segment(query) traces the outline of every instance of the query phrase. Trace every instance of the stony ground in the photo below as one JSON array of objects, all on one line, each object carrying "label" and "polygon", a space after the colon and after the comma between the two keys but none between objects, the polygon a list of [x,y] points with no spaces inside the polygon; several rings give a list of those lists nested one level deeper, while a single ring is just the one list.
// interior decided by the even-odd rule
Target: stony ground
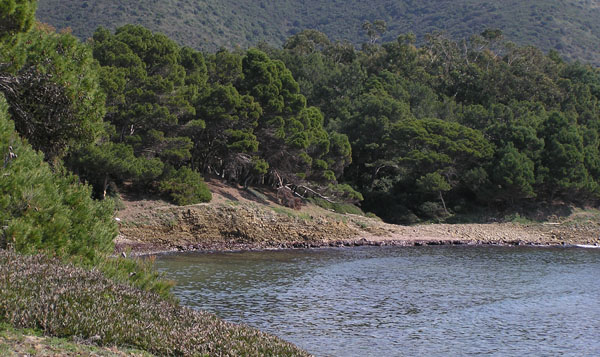
[{"label": "stony ground", "polygon": [[117,214],[120,221],[120,234],[116,242],[118,251],[130,250],[134,252],[145,253],[184,250],[220,250],[293,248],[350,245],[412,245],[435,244],[520,244],[545,245],[600,244],[600,210],[569,209],[567,214],[541,222],[535,221],[476,224],[430,224],[403,226],[387,224],[375,218],[330,212],[314,205],[305,205],[299,210],[293,210],[279,205],[273,192],[267,189],[245,190],[214,180],[208,182],[213,193],[213,199],[210,203],[179,207],[157,200],[140,197],[124,197],[125,208]]}]

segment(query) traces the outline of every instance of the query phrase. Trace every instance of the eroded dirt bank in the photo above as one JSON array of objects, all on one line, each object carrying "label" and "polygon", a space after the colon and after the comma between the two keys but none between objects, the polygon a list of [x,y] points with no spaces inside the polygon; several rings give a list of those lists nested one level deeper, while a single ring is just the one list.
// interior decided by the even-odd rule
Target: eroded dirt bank
[{"label": "eroded dirt bank", "polygon": [[129,250],[138,254],[172,251],[199,250],[234,250],[320,247],[327,246],[468,244],[568,245],[579,244],[600,245],[600,228],[597,212],[581,211],[553,222],[524,224],[512,223],[468,224],[435,224],[411,226],[402,226],[386,224],[377,219],[354,215],[342,215],[309,205],[297,211],[277,205],[274,198],[263,195],[256,196],[246,191],[234,189],[218,182],[210,182],[214,197],[212,203],[181,207],[171,205],[163,201],[140,199],[125,199],[125,209],[119,212],[120,234],[116,241],[117,251]]}]

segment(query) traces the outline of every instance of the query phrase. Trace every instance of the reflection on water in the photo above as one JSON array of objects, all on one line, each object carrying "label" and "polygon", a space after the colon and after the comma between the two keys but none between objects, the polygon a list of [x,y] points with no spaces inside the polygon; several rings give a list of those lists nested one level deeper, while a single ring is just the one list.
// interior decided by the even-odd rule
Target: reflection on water
[{"label": "reflection on water", "polygon": [[600,250],[548,248],[486,247],[364,247],[358,248],[261,252],[166,255],[157,260],[157,267],[178,283],[174,291],[185,305],[213,312],[229,321],[247,324],[281,337],[319,356],[333,356],[498,355],[507,356],[538,355],[585,356],[600,355]]}]

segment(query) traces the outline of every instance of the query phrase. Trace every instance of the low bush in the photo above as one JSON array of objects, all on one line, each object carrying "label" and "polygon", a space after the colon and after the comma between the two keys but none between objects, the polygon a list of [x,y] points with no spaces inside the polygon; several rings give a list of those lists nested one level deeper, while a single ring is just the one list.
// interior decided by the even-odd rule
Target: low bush
[{"label": "low bush", "polygon": [[182,167],[179,169],[167,169],[165,176],[159,183],[159,191],[170,199],[174,203],[181,206],[194,204],[204,202],[208,202],[212,199],[212,195],[202,176],[197,172],[187,167]]},{"label": "low bush", "polygon": [[345,202],[352,203],[357,203],[364,200],[363,195],[359,192],[353,189],[350,185],[346,184],[330,184],[328,187],[328,191],[337,198]]},{"label": "low bush", "polygon": [[430,202],[428,201],[421,204],[418,208],[420,214],[424,217],[430,219],[441,219],[447,216],[441,203],[437,202]]},{"label": "low bush", "polygon": [[326,200],[316,197],[307,199],[312,203],[322,208],[334,211],[337,213],[348,214],[365,215],[363,211],[358,207],[352,203],[334,202],[330,202]]},{"label": "low bush", "polygon": [[106,278],[99,271],[87,271],[41,255],[24,256],[8,251],[0,251],[0,322],[8,323],[18,328],[34,328],[42,330],[45,334],[59,337],[74,336],[103,345],[132,346],[159,355],[208,355],[283,356],[308,355],[291,344],[255,329],[225,322],[214,315],[182,307],[153,293],[123,285]]}]

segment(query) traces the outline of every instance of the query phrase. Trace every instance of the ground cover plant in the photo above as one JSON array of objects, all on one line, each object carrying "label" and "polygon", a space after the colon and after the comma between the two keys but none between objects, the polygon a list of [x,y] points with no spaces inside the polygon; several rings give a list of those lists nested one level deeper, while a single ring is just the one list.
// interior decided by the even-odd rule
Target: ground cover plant
[{"label": "ground cover plant", "polygon": [[156,294],[114,282],[95,270],[89,271],[39,255],[24,256],[8,251],[0,251],[0,322],[8,323],[19,328],[37,328],[52,336],[73,336],[103,345],[117,345],[134,347],[159,355],[288,356],[308,355],[291,344],[252,328],[230,324],[209,313],[190,310],[162,298]]}]

